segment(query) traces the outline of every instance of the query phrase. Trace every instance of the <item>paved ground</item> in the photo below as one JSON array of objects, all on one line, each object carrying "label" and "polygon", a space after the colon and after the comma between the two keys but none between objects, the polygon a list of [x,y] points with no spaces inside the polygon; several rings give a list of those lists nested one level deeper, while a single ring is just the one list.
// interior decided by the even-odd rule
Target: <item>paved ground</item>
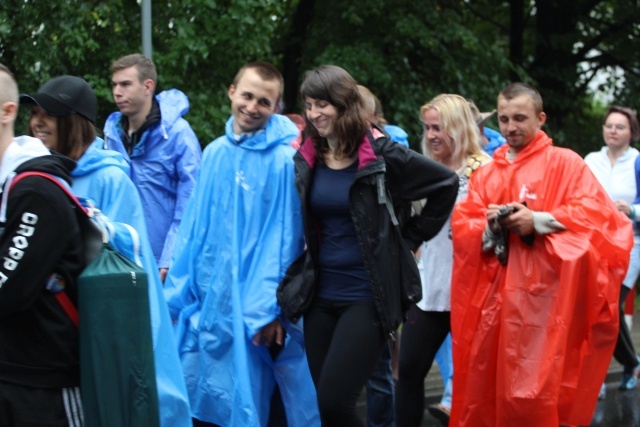
[{"label": "paved ground", "polygon": [[[613,359],[607,377],[607,392],[606,399],[599,401],[593,416],[591,427],[640,427],[640,390],[619,392],[618,387],[623,367]],[[434,375],[430,373],[429,378],[426,382],[425,393],[425,400],[428,404],[437,403],[442,392],[442,383],[438,374]],[[637,352],[640,353],[640,313],[635,314],[632,336]],[[422,427],[441,427],[440,423],[425,411]]]},{"label": "paved ground", "polygon": [[[617,390],[618,382],[613,383],[609,383],[607,387],[607,398],[598,402],[592,421],[591,427],[636,427],[640,426],[640,392],[637,390],[621,392]],[[441,424],[426,412],[423,420],[422,427],[441,427]]]},{"label": "paved ground", "polygon": [[[590,427],[640,427],[640,390],[621,392],[617,390],[622,371],[621,366],[613,359],[607,377],[607,395],[605,399],[598,402]],[[435,363],[425,382],[425,407],[430,404],[438,402],[443,391],[443,384]],[[635,313],[632,337],[638,353],[640,353],[640,313]],[[441,423],[425,411],[422,427],[440,427]],[[365,410],[363,398],[359,405],[360,413],[364,415]]]},{"label": "paved ground", "polygon": [[605,400],[599,401],[592,419],[591,427],[633,427],[640,426],[640,393],[637,389],[632,391],[619,392],[617,389],[617,382],[607,386],[607,396]]}]

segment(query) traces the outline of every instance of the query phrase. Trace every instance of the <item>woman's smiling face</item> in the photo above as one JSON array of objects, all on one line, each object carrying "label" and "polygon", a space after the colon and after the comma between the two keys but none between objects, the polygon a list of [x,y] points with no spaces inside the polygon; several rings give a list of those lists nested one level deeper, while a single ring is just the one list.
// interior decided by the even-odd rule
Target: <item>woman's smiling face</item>
[{"label": "woman's smiling face", "polygon": [[33,135],[44,143],[46,147],[52,150],[57,150],[57,145],[58,132],[57,125],[58,121],[57,117],[49,115],[44,109],[37,105],[34,105],[31,110],[31,115],[29,121],[30,130]]},{"label": "woman's smiling face", "polygon": [[331,138],[333,135],[333,130],[335,122],[338,116],[338,109],[330,103],[328,101],[316,99],[306,96],[304,101],[305,105],[305,111],[306,115],[309,120],[317,130],[320,136],[326,138]]},{"label": "woman's smiling face", "polygon": [[435,108],[430,108],[423,113],[423,125],[427,143],[434,158],[443,161],[451,157],[452,153],[450,144],[451,138],[443,129],[439,113]]}]

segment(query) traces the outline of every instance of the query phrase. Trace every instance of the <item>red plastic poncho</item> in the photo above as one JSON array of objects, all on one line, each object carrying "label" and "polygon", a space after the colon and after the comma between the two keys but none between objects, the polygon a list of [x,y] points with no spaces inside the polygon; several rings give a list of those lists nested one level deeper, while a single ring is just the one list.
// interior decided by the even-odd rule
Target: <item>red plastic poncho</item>
[{"label": "red plastic poncho", "polygon": [[[620,213],[580,157],[570,150],[554,147],[550,138],[541,130],[534,140],[520,152],[512,164],[505,159],[507,145],[496,152],[495,161],[479,169],[471,178],[468,198],[455,207],[452,220],[454,255],[452,286],[452,326],[454,370],[452,426],[548,426],[590,424],[599,389],[606,375],[618,334],[618,302],[620,287],[629,262],[629,256],[633,241],[631,222]],[[527,246],[516,234],[510,233],[508,264],[502,268],[494,254],[481,254],[481,240],[486,224],[486,208],[489,203],[502,204],[514,202],[527,202],[529,210],[550,212],[567,230],[544,235],[536,234],[533,246]]]}]

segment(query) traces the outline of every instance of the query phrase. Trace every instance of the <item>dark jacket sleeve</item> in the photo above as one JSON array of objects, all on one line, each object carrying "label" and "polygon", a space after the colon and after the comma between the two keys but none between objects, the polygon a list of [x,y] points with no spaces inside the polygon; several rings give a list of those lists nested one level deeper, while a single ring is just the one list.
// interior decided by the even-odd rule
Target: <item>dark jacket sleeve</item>
[{"label": "dark jacket sleeve", "polygon": [[41,177],[28,177],[16,184],[9,194],[7,209],[7,218],[4,231],[0,239],[0,316],[12,314],[23,310],[31,305],[44,290],[47,277],[55,271],[57,265],[67,250],[74,236],[77,240],[79,229],[75,212],[67,195],[54,184]]},{"label": "dark jacket sleeve", "polygon": [[438,233],[450,215],[457,197],[459,182],[459,177],[453,170],[414,151],[395,143],[386,140],[382,142],[382,154],[386,163],[388,185],[395,203],[400,201],[406,203],[419,200],[426,199],[426,204],[419,215],[414,216],[404,223],[402,233],[410,249],[415,252],[422,242],[430,239]]}]

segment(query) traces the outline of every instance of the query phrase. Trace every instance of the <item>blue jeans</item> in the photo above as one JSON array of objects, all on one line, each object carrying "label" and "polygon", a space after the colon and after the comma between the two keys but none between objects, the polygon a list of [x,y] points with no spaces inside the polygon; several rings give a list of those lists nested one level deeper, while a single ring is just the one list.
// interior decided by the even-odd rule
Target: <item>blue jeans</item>
[{"label": "blue jeans", "polygon": [[371,376],[366,385],[367,415],[367,427],[395,427],[394,388],[394,384],[392,372],[391,353],[391,347],[387,341],[383,352]]},{"label": "blue jeans", "polygon": [[435,359],[438,364],[444,385],[444,392],[440,404],[450,409],[452,405],[452,379],[453,373],[452,350],[452,341],[451,334],[448,334],[445,340],[441,345],[435,357]]}]

